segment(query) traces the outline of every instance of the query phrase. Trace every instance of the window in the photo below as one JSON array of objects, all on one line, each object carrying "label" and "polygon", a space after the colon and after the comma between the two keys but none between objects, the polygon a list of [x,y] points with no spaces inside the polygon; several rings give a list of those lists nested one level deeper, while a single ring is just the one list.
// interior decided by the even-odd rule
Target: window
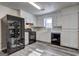
[{"label": "window", "polygon": [[44,27],[48,28],[52,28],[52,18],[50,17],[48,18],[44,18]]}]

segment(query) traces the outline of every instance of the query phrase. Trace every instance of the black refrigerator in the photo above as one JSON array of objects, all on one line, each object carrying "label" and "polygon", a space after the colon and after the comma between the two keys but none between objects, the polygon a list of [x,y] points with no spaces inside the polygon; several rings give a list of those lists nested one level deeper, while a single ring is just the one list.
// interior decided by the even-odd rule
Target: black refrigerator
[{"label": "black refrigerator", "polygon": [[17,51],[24,48],[25,47],[25,43],[23,42],[25,42],[24,35],[24,18],[14,16],[10,15],[7,15],[1,19],[1,47],[2,51],[7,53],[8,55]]}]

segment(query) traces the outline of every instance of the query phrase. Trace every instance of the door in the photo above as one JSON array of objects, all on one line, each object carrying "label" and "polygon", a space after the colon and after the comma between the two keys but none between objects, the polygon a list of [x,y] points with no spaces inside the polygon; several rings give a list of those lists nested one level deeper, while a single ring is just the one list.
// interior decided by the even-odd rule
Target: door
[{"label": "door", "polygon": [[35,42],[36,42],[36,32],[31,31],[30,33],[29,31],[29,44],[31,44]]},{"label": "door", "polygon": [[72,30],[62,30],[61,37],[61,45],[64,46],[74,48],[78,48],[78,31]]},{"label": "door", "polygon": [[8,32],[9,36],[8,42],[7,49],[8,54],[10,54],[24,47],[24,43],[23,32],[23,26],[24,28],[22,21],[23,23],[22,19],[15,17],[10,16],[12,17],[10,17],[9,15],[8,19],[9,17],[8,22],[8,30],[9,34]]},{"label": "door", "polygon": [[78,18],[76,13],[73,14],[72,12],[72,14],[64,15],[61,17],[62,23],[62,29],[78,29]]},{"label": "door", "polygon": [[25,32],[25,45],[29,44],[29,32]]}]

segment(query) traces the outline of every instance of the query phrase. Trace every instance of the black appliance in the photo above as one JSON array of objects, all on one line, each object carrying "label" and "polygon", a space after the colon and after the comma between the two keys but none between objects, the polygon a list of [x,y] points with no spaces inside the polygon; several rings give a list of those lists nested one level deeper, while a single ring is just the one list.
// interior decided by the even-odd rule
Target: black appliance
[{"label": "black appliance", "polygon": [[51,33],[51,44],[58,45],[60,46],[60,33]]},{"label": "black appliance", "polygon": [[24,35],[24,19],[22,18],[10,15],[7,15],[1,19],[1,37],[2,35],[1,40],[2,38],[1,43],[1,47],[3,50],[1,51],[5,52],[5,50],[8,55],[14,52],[24,48],[25,47],[25,43],[24,40],[25,42]]},{"label": "black appliance", "polygon": [[35,43],[36,41],[36,32],[32,31],[29,31],[29,44]]}]

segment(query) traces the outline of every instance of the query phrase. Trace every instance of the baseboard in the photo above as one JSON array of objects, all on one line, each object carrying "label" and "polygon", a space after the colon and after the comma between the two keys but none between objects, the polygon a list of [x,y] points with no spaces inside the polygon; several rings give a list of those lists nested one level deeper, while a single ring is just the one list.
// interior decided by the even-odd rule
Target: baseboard
[{"label": "baseboard", "polygon": [[51,44],[51,43],[43,41],[37,40],[37,42],[43,42],[41,43]]},{"label": "baseboard", "polygon": [[3,48],[1,49],[0,50],[1,51],[6,49],[8,48]]},{"label": "baseboard", "polygon": [[61,45],[61,47],[69,48],[70,49],[79,50],[78,48],[76,48],[65,46]]},{"label": "baseboard", "polygon": [[7,53],[7,49],[3,49],[2,51],[3,53]]},{"label": "baseboard", "polygon": [[[78,51],[79,49],[70,47],[59,45],[61,46],[55,45],[53,46],[62,47],[71,49],[76,50]],[[52,44],[51,43],[38,40],[36,41],[39,42],[45,43],[51,45],[49,44],[54,45]]]}]

